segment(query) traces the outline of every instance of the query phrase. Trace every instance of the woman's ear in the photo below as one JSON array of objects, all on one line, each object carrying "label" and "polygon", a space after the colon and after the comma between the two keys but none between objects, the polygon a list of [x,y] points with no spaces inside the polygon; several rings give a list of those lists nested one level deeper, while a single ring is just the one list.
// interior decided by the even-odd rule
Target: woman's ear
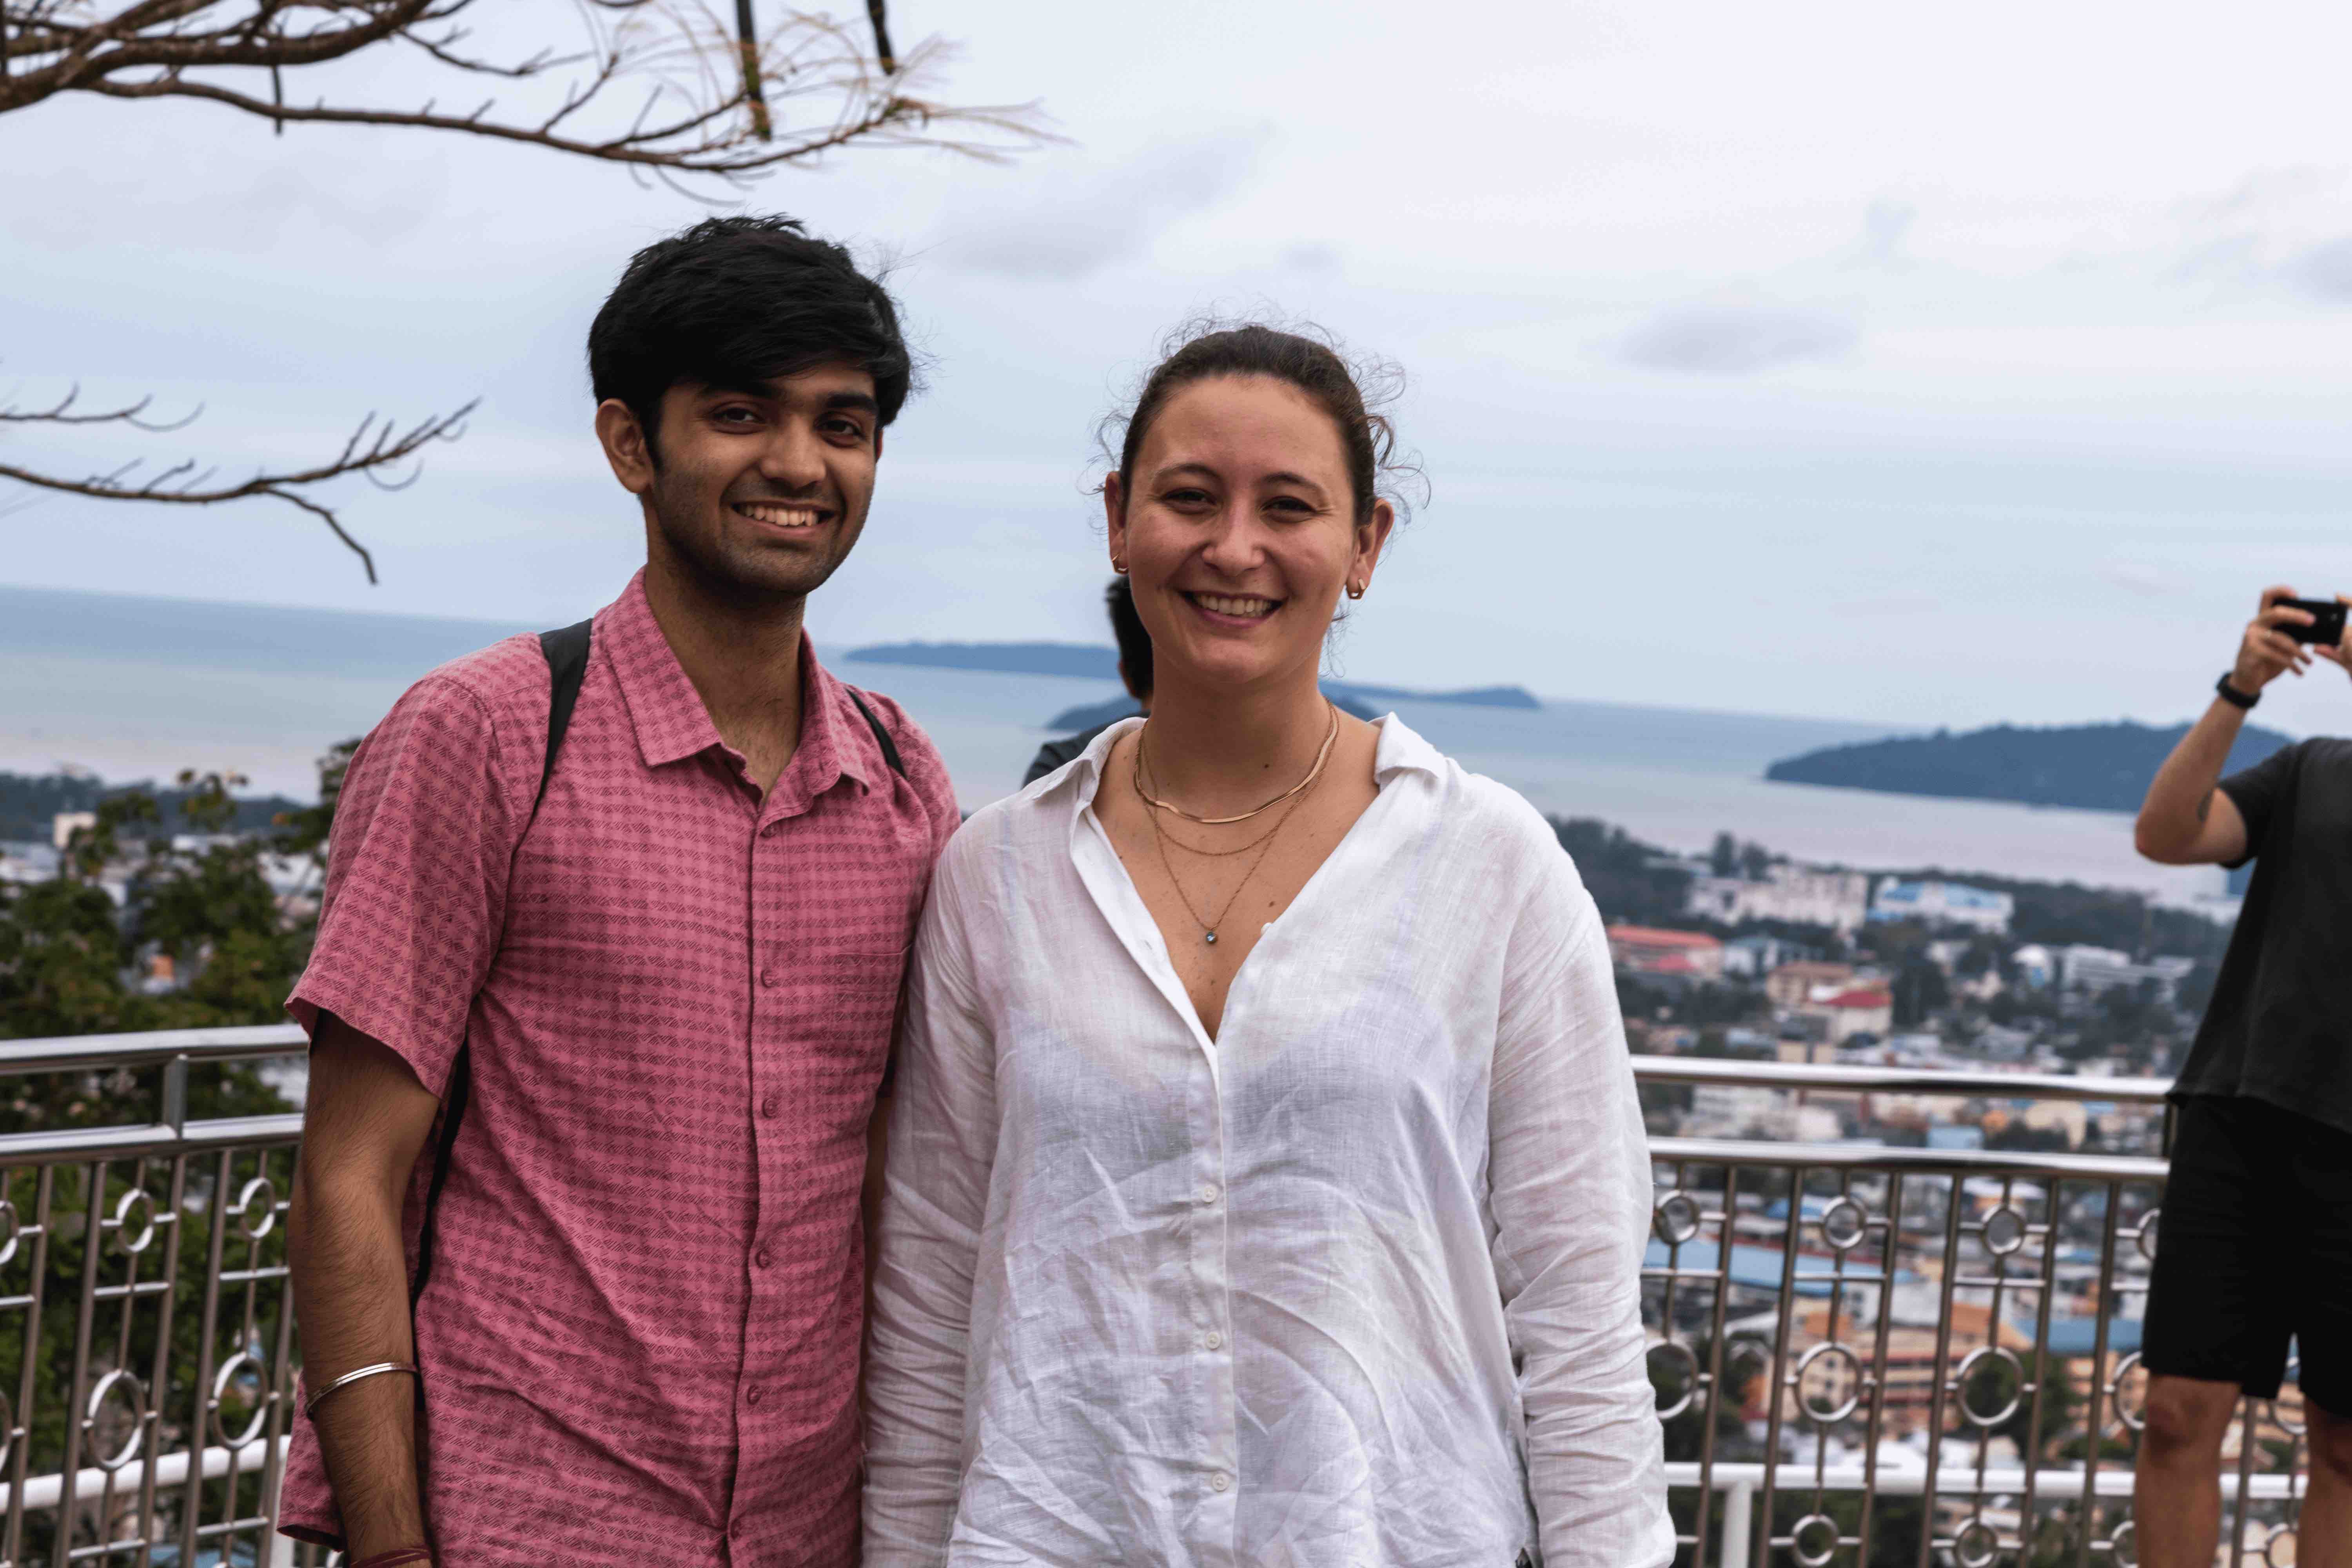
[{"label": "woman's ear", "polygon": [[1104,503],[1109,556],[1115,570],[1124,573],[1127,548],[1124,521],[1124,496],[1121,475],[1115,470],[1105,476],[1100,491]]},{"label": "woman's ear", "polygon": [[1356,526],[1356,559],[1352,580],[1362,587],[1369,587],[1372,574],[1392,532],[1396,520],[1394,507],[1388,500],[1375,500],[1370,518]]}]

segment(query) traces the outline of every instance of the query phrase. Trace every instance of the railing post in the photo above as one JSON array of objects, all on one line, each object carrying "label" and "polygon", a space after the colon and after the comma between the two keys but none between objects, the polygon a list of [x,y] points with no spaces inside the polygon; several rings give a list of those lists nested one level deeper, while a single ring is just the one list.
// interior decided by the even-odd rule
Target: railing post
[{"label": "railing post", "polygon": [[[1721,1568],[1740,1568],[1750,1561],[1753,1508],[1755,1490],[1753,1482],[1743,1479],[1733,1481],[1726,1488],[1721,1553],[1718,1560]],[[1702,1563],[1695,1568],[1706,1568]]]},{"label": "railing post", "polygon": [[189,1057],[184,1053],[175,1056],[165,1065],[163,1075],[160,1121],[176,1133],[184,1131],[188,1110]]}]

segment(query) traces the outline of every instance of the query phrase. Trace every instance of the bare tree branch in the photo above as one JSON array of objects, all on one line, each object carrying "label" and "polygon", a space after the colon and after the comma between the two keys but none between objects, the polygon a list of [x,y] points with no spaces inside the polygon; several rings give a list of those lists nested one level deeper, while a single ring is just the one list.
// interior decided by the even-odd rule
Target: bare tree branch
[{"label": "bare tree branch", "polygon": [[[633,177],[708,203],[788,164],[811,164],[850,146],[929,148],[993,161],[1059,140],[1035,105],[961,105],[932,95],[952,47],[935,37],[901,54],[892,45],[884,0],[865,0],[869,41],[824,14],[772,5],[760,26],[751,0],[737,0],[723,21],[706,0],[572,0],[576,41],[551,42],[512,0],[493,7],[476,0],[0,0],[0,115],[77,93],[130,101],[179,100],[216,105],[272,127],[380,126],[460,134],[623,166]],[[456,438],[472,405],[400,431],[371,416],[333,461],[221,485],[186,462],[136,479],[140,461],[79,479],[0,463],[0,477],[41,490],[118,500],[205,505],[270,497],[320,518],[376,576],[371,556],[306,489],[353,472],[393,489],[415,479],[399,467],[430,442]],[[362,89],[372,78],[331,69],[373,49],[404,44],[455,82],[494,78],[515,102],[490,98],[467,113],[383,100]],[[151,401],[81,413],[78,388],[47,407],[0,406],[0,426],[111,425],[150,432],[182,428],[145,417]],[[505,48],[483,37],[522,40]]]},{"label": "bare tree branch", "polygon": [[[113,470],[74,479],[0,462],[0,477],[40,489],[106,500],[204,506],[265,497],[284,500],[320,519],[361,559],[372,584],[378,581],[371,553],[344,529],[334,510],[299,492],[306,488],[352,474],[363,474],[383,489],[402,489],[417,479],[417,469],[400,474],[398,467],[432,442],[456,439],[478,399],[447,414],[430,416],[404,429],[373,413],[363,419],[333,458],[304,469],[275,473],[263,470],[238,483],[211,485],[212,469],[197,471],[194,460],[186,460],[138,480],[131,478],[142,462],[136,459]],[[70,396],[47,410],[0,409],[0,420],[15,423],[81,424],[117,421],[142,426],[135,416],[148,401],[99,415],[69,415]]]}]

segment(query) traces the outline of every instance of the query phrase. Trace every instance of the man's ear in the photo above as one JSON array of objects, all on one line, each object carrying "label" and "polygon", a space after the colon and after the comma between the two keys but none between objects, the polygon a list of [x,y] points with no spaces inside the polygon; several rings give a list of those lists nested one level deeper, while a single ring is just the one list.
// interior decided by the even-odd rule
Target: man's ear
[{"label": "man's ear", "polygon": [[594,428],[615,478],[626,491],[642,496],[654,485],[657,466],[650,440],[635,413],[620,400],[607,398],[599,404],[594,413]]}]

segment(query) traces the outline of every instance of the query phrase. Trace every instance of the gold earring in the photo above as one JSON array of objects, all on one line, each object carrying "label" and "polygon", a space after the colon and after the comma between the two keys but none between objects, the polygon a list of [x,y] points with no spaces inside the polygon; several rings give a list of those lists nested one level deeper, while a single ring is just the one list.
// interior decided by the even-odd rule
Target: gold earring
[{"label": "gold earring", "polygon": [[1125,562],[1114,557],[1111,563],[1115,574],[1124,575],[1128,574],[1128,567]]},{"label": "gold earring", "polygon": [[1352,600],[1360,600],[1365,595],[1366,587],[1350,581],[1347,585],[1347,591],[1349,597]]}]

